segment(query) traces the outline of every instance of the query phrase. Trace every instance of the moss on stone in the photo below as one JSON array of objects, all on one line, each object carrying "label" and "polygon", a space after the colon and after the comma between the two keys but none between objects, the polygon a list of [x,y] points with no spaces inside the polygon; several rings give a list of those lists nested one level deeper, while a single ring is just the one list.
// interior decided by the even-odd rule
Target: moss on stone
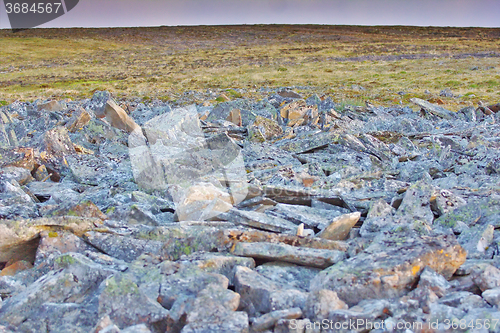
[{"label": "moss on stone", "polygon": [[71,265],[76,263],[76,259],[71,256],[72,255],[66,254],[68,255],[63,255],[59,257],[55,260],[55,263],[61,267],[67,267]]},{"label": "moss on stone", "polygon": [[127,277],[121,276],[119,277],[113,276],[105,281],[106,285],[105,292],[111,296],[121,296],[133,294],[139,294],[139,289],[136,283],[135,283]]}]

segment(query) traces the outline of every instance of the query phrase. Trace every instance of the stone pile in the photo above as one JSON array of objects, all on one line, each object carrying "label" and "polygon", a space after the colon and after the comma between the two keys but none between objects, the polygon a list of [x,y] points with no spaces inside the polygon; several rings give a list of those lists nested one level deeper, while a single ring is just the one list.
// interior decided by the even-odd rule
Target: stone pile
[{"label": "stone pile", "polygon": [[0,332],[409,332],[500,332],[500,105],[482,105],[454,111],[414,98],[411,107],[342,106],[325,96],[304,97],[288,88],[268,93],[260,100],[236,99],[214,105],[190,105],[172,109],[166,102],[121,106],[106,92],[96,92],[92,99],[77,101],[17,102],[0,108]]}]

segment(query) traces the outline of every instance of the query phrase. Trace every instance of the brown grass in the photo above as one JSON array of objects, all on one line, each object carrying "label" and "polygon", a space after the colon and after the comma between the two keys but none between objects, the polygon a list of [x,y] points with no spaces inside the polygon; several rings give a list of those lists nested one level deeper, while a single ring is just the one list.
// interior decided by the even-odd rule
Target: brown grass
[{"label": "brown grass", "polygon": [[[26,100],[53,98],[76,98],[89,97],[96,90],[108,90],[120,97],[136,97],[174,99],[185,90],[205,90],[209,88],[245,88],[248,96],[258,96],[258,88],[288,86],[313,87],[319,92],[328,94],[338,101],[347,101],[360,104],[366,100],[383,105],[408,102],[411,96],[437,100],[440,89],[449,88],[462,98],[439,98],[452,109],[479,101],[498,102],[500,98],[500,29],[477,28],[385,27],[282,25],[258,25],[254,26],[222,26],[86,29],[33,29],[16,33],[4,30],[0,32],[0,100],[11,102],[17,99]],[[418,59],[392,60],[392,55],[412,55]]]}]

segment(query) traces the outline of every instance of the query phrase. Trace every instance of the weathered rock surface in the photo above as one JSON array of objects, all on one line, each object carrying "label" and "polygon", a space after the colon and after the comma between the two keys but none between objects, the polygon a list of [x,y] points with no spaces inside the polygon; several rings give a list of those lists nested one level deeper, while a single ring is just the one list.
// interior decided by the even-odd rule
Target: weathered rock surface
[{"label": "weathered rock surface", "polygon": [[340,251],[305,248],[298,247],[282,244],[277,244],[261,242],[259,243],[238,243],[234,249],[233,254],[261,259],[276,260],[308,266],[324,268],[342,260],[345,258],[345,253]]},{"label": "weathered rock surface", "polygon": [[[495,102],[451,110],[414,97],[411,106],[349,106],[303,88],[260,89],[260,100],[236,98],[244,89],[185,93],[175,102],[112,99],[110,92],[97,92],[88,100],[17,102],[0,108],[0,332],[326,332],[383,331],[366,325],[385,324],[389,332],[398,323],[421,323],[424,331],[455,331],[444,323],[445,319],[486,324],[487,319],[500,318],[500,201],[499,104]],[[338,324],[363,321],[357,328]],[[441,94],[458,98],[447,88]],[[318,327],[325,320],[332,325]]]},{"label": "weathered rock surface", "polygon": [[405,293],[412,284],[416,282],[421,271],[426,267],[431,268],[446,278],[450,278],[459,266],[465,262],[466,253],[455,240],[454,236],[426,236],[397,234],[386,234],[384,238],[373,243],[364,251],[354,257],[338,263],[319,273],[310,283],[313,290],[327,289],[336,291],[340,298],[350,305],[354,305],[364,299],[397,297]]}]

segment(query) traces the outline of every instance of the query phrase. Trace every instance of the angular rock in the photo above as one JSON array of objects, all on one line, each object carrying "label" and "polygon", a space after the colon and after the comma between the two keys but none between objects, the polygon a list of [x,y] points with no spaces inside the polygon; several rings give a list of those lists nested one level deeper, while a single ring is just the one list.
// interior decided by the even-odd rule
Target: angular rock
[{"label": "angular rock", "polygon": [[373,243],[364,251],[354,257],[336,264],[320,272],[311,282],[311,290],[327,289],[336,291],[340,298],[351,306],[364,299],[385,298],[401,296],[418,280],[419,273],[427,266],[431,268],[446,278],[450,277],[465,260],[466,252],[462,249],[453,236],[428,236],[388,234],[383,238]]},{"label": "angular rock", "polygon": [[333,133],[314,133],[314,132],[307,135],[302,136],[291,139],[285,139],[277,142],[276,146],[284,150],[292,153],[301,154],[317,149],[326,147],[330,144],[333,143],[337,136]]},{"label": "angular rock", "polygon": [[412,185],[406,192],[402,202],[393,218],[399,223],[414,225],[417,223],[422,223],[425,225],[431,225],[434,219],[434,216],[430,207],[430,200],[432,195],[433,189],[429,182],[429,178],[428,176]]},{"label": "angular rock", "polygon": [[447,290],[451,288],[451,284],[441,275],[436,273],[435,271],[428,267],[425,267],[420,276],[417,288],[428,288],[434,292],[438,297],[443,297],[447,292]]},{"label": "angular rock", "polygon": [[159,255],[165,255],[162,250],[163,243],[159,241],[136,239],[132,237],[90,231],[84,234],[84,240],[103,252],[111,256],[127,262],[131,262],[139,257],[142,253],[151,253]]},{"label": "angular rock", "polygon": [[298,265],[282,262],[270,262],[258,266],[255,270],[258,273],[274,282],[287,287],[287,288],[294,289],[301,291],[308,292],[309,290],[310,281],[320,272],[320,269],[316,268]]},{"label": "angular rock", "polygon": [[418,307],[421,308],[424,313],[429,313],[431,304],[436,303],[439,299],[435,292],[428,287],[418,287],[413,290],[405,296],[403,298],[407,297],[414,301],[418,301]]},{"label": "angular rock", "polygon": [[13,263],[3,268],[0,273],[0,276],[13,276],[18,272],[29,269],[33,268],[33,265],[29,262],[24,260],[20,260]]},{"label": "angular rock", "polygon": [[491,265],[487,265],[484,269],[478,269],[472,273],[474,282],[480,289],[483,293],[486,290],[495,288],[500,287],[500,269],[497,268]]},{"label": "angular rock", "polygon": [[51,100],[53,101],[50,101],[43,103],[37,105],[37,110],[39,111],[43,110],[51,112],[61,111],[65,108],[64,107],[62,104],[55,100]]},{"label": "angular rock", "polygon": [[241,296],[239,309],[247,312],[250,316],[254,316],[256,312],[263,313],[267,313],[272,311],[270,299],[272,293],[280,289],[279,285],[246,267],[237,266],[235,272],[235,290]]},{"label": "angular rock", "polygon": [[220,285],[223,289],[227,289],[229,280],[224,276],[219,274],[202,272],[198,267],[180,266],[178,271],[168,275],[160,282],[160,286],[158,300],[161,305],[167,309],[171,309],[176,300],[183,295],[194,297],[201,291],[211,284]]},{"label": "angular rock", "polygon": [[107,216],[91,201],[85,201],[73,206],[67,208],[57,209],[51,213],[54,216],[74,216],[90,218],[97,218],[103,220],[107,219]]},{"label": "angular rock", "polygon": [[116,274],[103,281],[100,287],[101,291],[99,297],[99,308],[98,306],[99,318],[108,315],[113,322],[119,327],[123,328],[134,325],[146,322],[153,326],[166,318],[169,312],[155,301],[151,300],[141,292],[136,284],[124,275]]},{"label": "angular rock", "polygon": [[308,297],[305,306],[305,316],[315,321],[321,321],[330,317],[330,312],[341,309],[347,309],[348,307],[346,303],[339,299],[336,292],[330,290],[322,289],[311,292]]},{"label": "angular rock", "polygon": [[0,174],[4,174],[2,178],[7,179],[13,179],[19,183],[20,185],[24,185],[32,181],[33,179],[30,170],[24,168],[18,167],[2,167],[4,168],[0,168]]},{"label": "angular rock", "polygon": [[118,105],[111,99],[106,101],[104,108],[104,115],[109,124],[114,127],[124,131],[128,133],[138,130],[140,131],[140,128],[128,114]]},{"label": "angular rock", "polygon": [[39,240],[38,235],[41,230],[57,230],[64,229],[69,230],[77,235],[81,235],[85,232],[94,229],[103,223],[98,219],[66,216],[64,217],[45,218],[12,220],[0,220],[0,262],[5,262],[11,260],[27,260],[33,262],[36,249]]},{"label": "angular rock", "polygon": [[487,254],[486,251],[492,243],[494,238],[494,227],[491,225],[476,225],[471,228],[467,229],[462,232],[458,238],[458,241],[467,252],[467,257],[479,259],[480,258],[486,258]]},{"label": "angular rock", "polygon": [[240,296],[236,293],[219,286],[213,284],[208,286],[199,293],[195,299],[191,308],[187,315],[186,321],[187,325],[182,330],[182,332],[197,332],[200,330],[208,330],[223,332],[244,332],[248,331],[248,317],[246,313],[242,312],[235,312],[239,304]]},{"label": "angular rock", "polygon": [[10,298],[3,304],[0,316],[0,321],[8,323],[12,325],[18,325],[27,319],[37,315],[37,311],[46,303],[69,303],[80,302],[95,291],[100,283],[114,271],[105,269],[83,256],[75,254],[64,254],[56,259],[55,262],[59,269],[52,271],[45,275],[29,286],[23,291]]},{"label": "angular rock", "polygon": [[322,332],[348,332],[353,329],[358,331],[373,330],[377,327],[382,327],[382,318],[386,318],[385,323],[387,328],[390,324],[386,314],[391,303],[383,299],[381,300],[369,300],[361,301],[358,305],[348,309],[342,309],[331,311],[330,310],[328,319],[322,328]]},{"label": "angular rock", "polygon": [[248,226],[264,230],[285,233],[295,233],[297,227],[298,226],[287,220],[281,218],[275,217],[271,217],[263,213],[256,212],[252,211],[246,211],[240,210],[233,208],[229,212],[220,214],[217,218],[235,223],[241,225]]},{"label": "angular rock", "polygon": [[358,211],[354,213],[346,214],[338,217],[333,220],[330,224],[317,235],[317,237],[325,239],[336,240],[345,240],[347,237],[351,229],[358,221],[361,215]]},{"label": "angular rock", "polygon": [[230,287],[234,285],[234,270],[236,266],[248,267],[252,269],[255,268],[255,261],[251,258],[244,258],[227,254],[205,253],[195,253],[186,258],[182,257],[180,260],[181,263],[188,262],[193,264],[202,270],[208,273],[215,273],[223,275],[228,278]]},{"label": "angular rock", "polygon": [[241,242],[263,242],[280,243],[297,246],[320,249],[337,250],[345,252],[349,248],[345,242],[328,240],[317,238],[307,238],[298,236],[282,234],[276,234],[276,233],[254,230],[243,231],[239,230],[229,230],[225,232],[227,239],[223,243],[230,243],[232,247],[236,241]]},{"label": "angular rock", "polygon": [[386,203],[384,199],[379,199],[373,203],[368,212],[367,217],[360,228],[360,233],[363,237],[368,236],[373,233],[379,232],[392,225],[394,222],[392,215],[394,208],[387,203]]},{"label": "angular rock", "polygon": [[72,252],[82,254],[93,249],[89,244],[85,243],[82,239],[70,232],[62,230],[57,231],[44,231],[40,232],[40,239],[36,250],[35,265],[37,266],[42,264],[46,261],[50,260],[50,258],[59,256],[62,254]]},{"label": "angular rock", "polygon": [[426,111],[431,113],[439,117],[446,119],[455,119],[456,117],[454,113],[441,107],[442,106],[435,105],[424,100],[417,98],[411,98],[410,101],[418,106],[419,106]]},{"label": "angular rock", "polygon": [[275,137],[277,137],[283,134],[283,131],[276,121],[264,117],[258,116],[257,116],[252,126],[253,126],[257,127],[265,138],[267,140],[269,140]]},{"label": "angular rock", "polygon": [[112,167],[101,159],[95,156],[91,155],[75,155],[71,156],[67,156],[66,160],[73,175],[77,182],[82,184],[93,185],[99,185],[107,174],[112,172]]},{"label": "angular rock", "polygon": [[264,331],[273,327],[279,320],[284,319],[297,319],[302,316],[302,312],[300,308],[292,308],[290,309],[273,311],[262,316],[254,319],[252,323],[252,330],[256,332]]},{"label": "angular rock", "polygon": [[232,254],[262,259],[288,262],[312,267],[325,268],[345,259],[345,253],[341,251],[331,250],[324,250],[298,247],[282,244],[277,244],[260,242],[258,243],[237,243]]},{"label": "angular rock", "polygon": [[84,109],[83,108],[79,108],[79,109],[73,112],[72,116],[68,122],[65,126],[69,132],[74,133],[81,129],[88,124],[91,119],[91,117],[89,113]]},{"label": "angular rock", "polygon": [[180,220],[201,220],[210,218],[228,210],[232,205],[241,202],[246,196],[247,192],[246,177],[243,167],[243,161],[240,151],[240,147],[229,137],[224,133],[205,139],[200,124],[196,111],[193,107],[184,107],[154,118],[143,126],[148,140],[138,131],[129,137],[129,148],[133,169],[134,177],[139,186],[148,190],[166,190],[168,184],[170,193],[176,205],[177,215]]},{"label": "angular rock", "polygon": [[494,306],[496,306],[500,308],[500,287],[498,287],[496,288],[488,289],[484,291],[481,295],[483,298],[485,300],[490,304]]},{"label": "angular rock", "polygon": [[198,183],[189,187],[176,206],[176,214],[179,221],[186,221],[207,220],[228,211],[232,208],[232,199],[229,194],[210,183]]},{"label": "angular rock", "polygon": [[15,167],[19,167],[27,169],[31,171],[34,169],[34,152],[33,148],[24,148],[6,149],[0,148],[0,157],[1,155],[0,167],[8,167],[10,166]]},{"label": "angular rock", "polygon": [[227,120],[238,126],[242,126],[242,124],[241,113],[239,109],[234,109],[232,110],[231,110],[226,120]]},{"label": "angular rock", "polygon": [[70,138],[67,131],[65,127],[57,127],[53,129],[45,132],[43,139],[43,147],[49,154],[59,156],[76,153]]},{"label": "angular rock", "polygon": [[281,290],[276,290],[271,293],[268,300],[269,302],[269,306],[272,311],[280,310],[284,310],[292,308],[299,308],[304,309],[307,298],[307,293],[299,290],[293,289],[279,289]]},{"label": "angular rock", "polygon": [[468,203],[464,199],[460,197],[455,195],[451,192],[447,190],[440,190],[436,195],[431,198],[431,204],[433,211],[437,212],[439,216],[449,213],[455,209],[466,205]]},{"label": "angular rock", "polygon": [[265,214],[276,216],[290,221],[297,225],[303,223],[308,228],[316,228],[323,229],[330,224],[332,220],[343,214],[338,206],[339,210],[329,209],[324,209],[317,207],[313,207],[298,205],[293,205],[278,203],[274,208],[267,210]]}]

